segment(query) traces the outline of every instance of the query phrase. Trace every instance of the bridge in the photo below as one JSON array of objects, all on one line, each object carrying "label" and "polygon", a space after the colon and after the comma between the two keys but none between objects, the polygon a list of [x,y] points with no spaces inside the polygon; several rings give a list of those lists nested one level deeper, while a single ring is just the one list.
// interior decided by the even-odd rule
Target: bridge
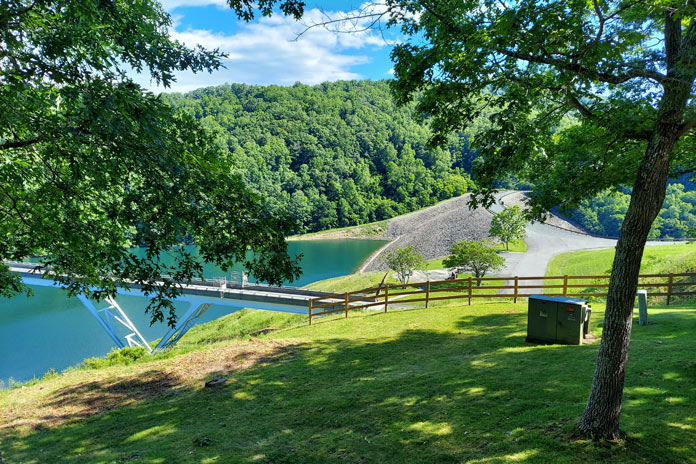
[{"label": "bridge", "polygon": [[[308,314],[308,303],[311,298],[328,297],[328,293],[284,287],[273,287],[265,285],[230,282],[225,279],[191,281],[189,285],[180,284],[182,294],[176,298],[176,302],[186,302],[190,304],[189,309],[179,318],[175,327],[168,330],[156,346],[155,350],[167,349],[175,344],[198,320],[212,305],[225,306],[241,309],[248,308],[304,314]],[[128,316],[126,312],[114,298],[107,298],[101,303],[103,307],[98,308],[93,301],[83,295],[77,295],[78,299],[93,316],[119,349],[128,346],[141,346],[152,352],[151,346]],[[18,273],[24,283],[34,286],[55,287],[59,286],[52,280],[43,278],[44,272],[36,269],[34,264],[24,263],[7,263],[11,271]],[[135,285],[130,289],[119,287],[117,291],[119,295],[146,297],[141,290]]]}]

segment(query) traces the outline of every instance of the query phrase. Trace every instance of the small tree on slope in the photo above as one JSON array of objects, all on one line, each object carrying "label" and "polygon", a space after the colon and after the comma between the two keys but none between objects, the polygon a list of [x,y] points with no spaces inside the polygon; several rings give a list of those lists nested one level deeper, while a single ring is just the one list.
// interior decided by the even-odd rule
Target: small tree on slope
[{"label": "small tree on slope", "polygon": [[451,250],[452,255],[444,260],[443,263],[446,267],[456,269],[456,272],[468,272],[473,273],[477,281],[477,286],[481,285],[481,280],[488,272],[499,270],[504,266],[505,260],[500,256],[497,253],[488,242],[469,241],[460,241],[455,243]]},{"label": "small tree on slope", "polygon": [[392,270],[396,272],[399,280],[403,285],[407,284],[414,270],[424,262],[422,254],[416,253],[413,246],[407,246],[407,247],[390,251],[385,257],[385,264]]},{"label": "small tree on slope", "polygon": [[496,237],[505,244],[506,250],[509,250],[509,242],[513,240],[522,239],[526,238],[526,227],[528,222],[519,206],[515,205],[514,206],[505,208],[502,212],[497,213],[493,216],[489,232],[490,235]]}]

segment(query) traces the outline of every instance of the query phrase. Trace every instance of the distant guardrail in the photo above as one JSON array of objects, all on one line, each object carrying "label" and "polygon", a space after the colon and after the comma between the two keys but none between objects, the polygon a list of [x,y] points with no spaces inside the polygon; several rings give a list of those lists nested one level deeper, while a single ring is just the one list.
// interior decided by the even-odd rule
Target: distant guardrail
[{"label": "distant guardrail", "polygon": [[[528,297],[539,292],[529,293],[532,288],[551,296],[589,297],[606,297],[608,292],[596,290],[609,288],[609,275],[572,276],[529,276],[470,278],[439,281],[434,281],[387,285],[350,292],[336,293],[310,299],[308,303],[309,325],[314,317],[343,313],[347,318],[350,311],[382,306],[388,311],[389,305],[424,302],[427,309],[431,301],[467,299],[470,306],[473,298],[512,298],[516,304],[518,298]],[[696,291],[678,291],[685,287],[696,286],[696,273],[672,273],[668,274],[640,274],[638,288],[645,289],[653,289],[649,296],[665,297],[668,306],[673,296],[696,295]],[[502,285],[493,285],[477,286],[477,282],[502,282]],[[561,293],[545,293],[545,289],[557,290]],[[557,281],[551,285],[537,282]],[[579,292],[580,288],[586,291]]]}]

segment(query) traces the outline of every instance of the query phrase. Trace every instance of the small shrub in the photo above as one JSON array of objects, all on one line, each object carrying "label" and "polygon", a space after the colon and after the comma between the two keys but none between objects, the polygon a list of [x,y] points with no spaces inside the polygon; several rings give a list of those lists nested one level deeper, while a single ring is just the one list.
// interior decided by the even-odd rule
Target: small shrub
[{"label": "small shrub", "polygon": [[43,375],[42,380],[49,380],[59,376],[61,374],[54,369],[55,368],[51,368]]},{"label": "small shrub", "polygon": [[128,347],[120,349],[114,349],[103,358],[89,358],[84,360],[83,364],[87,367],[95,369],[105,367],[117,365],[127,365],[132,364],[149,354],[146,348],[137,346],[133,347]]}]

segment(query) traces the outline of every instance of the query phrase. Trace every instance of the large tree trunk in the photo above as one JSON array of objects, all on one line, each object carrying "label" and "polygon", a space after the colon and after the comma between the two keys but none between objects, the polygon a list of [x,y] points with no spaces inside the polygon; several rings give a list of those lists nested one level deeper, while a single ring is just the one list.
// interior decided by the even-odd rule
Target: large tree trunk
[{"label": "large tree trunk", "polygon": [[616,439],[619,435],[619,424],[634,305],[643,250],[652,224],[664,201],[670,156],[678,135],[678,127],[673,124],[659,124],[647,147],[634,188],[618,242],[608,292],[602,337],[591,391],[585,410],[577,428],[580,433],[596,438]]},{"label": "large tree trunk", "polygon": [[603,331],[590,395],[583,414],[577,426],[579,433],[597,438],[618,439],[624,382],[633,315],[633,309],[643,251],[650,228],[664,201],[671,154],[675,144],[684,131],[683,118],[684,112],[695,76],[693,68],[696,43],[696,29],[689,27],[687,35],[682,41],[681,18],[672,16],[672,11],[665,11],[665,48],[668,79],[663,82],[664,93],[659,104],[655,125],[641,163],[617,246],[608,292]]}]

